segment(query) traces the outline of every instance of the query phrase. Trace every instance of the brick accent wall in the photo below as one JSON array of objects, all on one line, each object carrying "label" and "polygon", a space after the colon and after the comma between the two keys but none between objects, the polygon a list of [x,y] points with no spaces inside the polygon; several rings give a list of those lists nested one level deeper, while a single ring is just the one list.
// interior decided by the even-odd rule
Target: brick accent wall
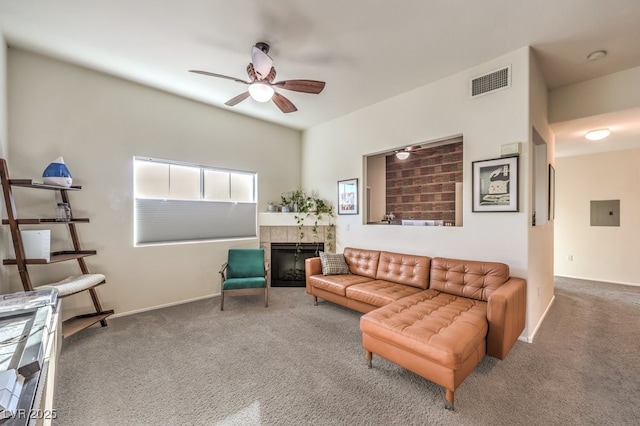
[{"label": "brick accent wall", "polygon": [[434,220],[443,220],[447,222],[455,222],[455,182],[462,182],[463,176],[463,147],[462,142],[454,143],[412,152],[410,157],[405,160],[399,160],[393,155],[386,157],[386,200],[387,212],[393,213],[397,219]]}]

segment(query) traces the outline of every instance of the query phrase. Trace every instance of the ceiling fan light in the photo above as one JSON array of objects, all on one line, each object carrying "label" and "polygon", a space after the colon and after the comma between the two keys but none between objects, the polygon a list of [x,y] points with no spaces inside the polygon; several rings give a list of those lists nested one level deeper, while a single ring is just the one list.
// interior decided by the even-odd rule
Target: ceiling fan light
[{"label": "ceiling fan light", "polygon": [[609,53],[605,50],[598,50],[593,52],[592,52],[587,56],[587,60],[591,61],[595,61],[604,58]]},{"label": "ceiling fan light", "polygon": [[262,79],[266,77],[270,71],[273,65],[273,61],[271,57],[267,54],[269,50],[269,46],[265,43],[259,43],[252,47],[251,58],[252,56],[252,63],[256,72],[260,77]]},{"label": "ceiling fan light", "polygon": [[255,82],[248,86],[248,90],[250,94],[253,99],[259,102],[268,102],[273,97],[274,93],[274,89],[270,85],[260,82]]},{"label": "ceiling fan light", "polygon": [[401,160],[405,160],[410,157],[410,152],[406,151],[400,151],[395,154],[397,159]]},{"label": "ceiling fan light", "polygon": [[607,138],[611,133],[610,129],[606,128],[601,128],[603,129],[598,129],[592,130],[587,132],[585,136],[586,139],[594,141],[598,141]]}]

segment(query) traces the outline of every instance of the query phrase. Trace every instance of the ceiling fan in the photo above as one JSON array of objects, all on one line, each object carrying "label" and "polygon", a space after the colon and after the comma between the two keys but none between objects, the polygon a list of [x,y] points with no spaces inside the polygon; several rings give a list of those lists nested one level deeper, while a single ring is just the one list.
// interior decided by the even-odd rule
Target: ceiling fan
[{"label": "ceiling fan", "polygon": [[257,101],[262,102],[267,102],[271,99],[279,109],[284,113],[288,113],[297,111],[295,105],[286,97],[275,91],[275,88],[279,88],[303,93],[318,94],[324,89],[325,82],[313,80],[299,79],[274,82],[276,71],[274,67],[272,58],[268,56],[270,46],[264,42],[259,42],[252,47],[251,60],[247,67],[248,81],[237,78],[201,70],[188,70],[191,72],[231,80],[248,85],[248,90],[233,98],[224,103],[225,105],[232,106],[236,105],[250,96]]}]

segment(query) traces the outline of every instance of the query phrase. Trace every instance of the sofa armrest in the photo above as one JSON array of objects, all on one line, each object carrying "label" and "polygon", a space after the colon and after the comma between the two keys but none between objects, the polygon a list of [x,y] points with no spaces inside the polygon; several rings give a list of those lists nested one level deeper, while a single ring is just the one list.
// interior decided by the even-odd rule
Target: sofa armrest
[{"label": "sofa armrest", "polygon": [[322,267],[320,257],[314,257],[305,259],[305,266],[306,288],[306,292],[311,295],[311,291],[309,281],[309,276],[315,275],[322,274]]},{"label": "sofa armrest", "polygon": [[504,359],[513,346],[524,329],[525,324],[526,304],[526,281],[521,278],[512,277],[489,296],[487,307],[488,333],[487,340],[487,354],[500,359]]}]

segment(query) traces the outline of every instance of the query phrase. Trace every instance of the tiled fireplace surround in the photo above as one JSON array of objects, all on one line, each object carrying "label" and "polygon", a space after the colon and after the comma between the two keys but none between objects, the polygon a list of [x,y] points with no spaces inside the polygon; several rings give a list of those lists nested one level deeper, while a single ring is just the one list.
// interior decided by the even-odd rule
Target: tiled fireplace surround
[{"label": "tiled fireplace surround", "polygon": [[[266,213],[259,213],[260,245],[265,251],[265,260],[271,264],[271,243],[296,243],[298,240],[298,227],[295,217],[295,213]],[[312,228],[314,220],[308,217],[303,223],[302,231],[304,235],[300,242],[307,243],[321,242],[325,243],[325,251],[330,251],[334,252],[335,248],[335,227],[332,228],[331,250],[327,246],[326,234],[330,227],[328,221],[324,219],[318,222],[317,240],[312,232]],[[270,283],[271,275],[269,271],[268,279]]]}]

